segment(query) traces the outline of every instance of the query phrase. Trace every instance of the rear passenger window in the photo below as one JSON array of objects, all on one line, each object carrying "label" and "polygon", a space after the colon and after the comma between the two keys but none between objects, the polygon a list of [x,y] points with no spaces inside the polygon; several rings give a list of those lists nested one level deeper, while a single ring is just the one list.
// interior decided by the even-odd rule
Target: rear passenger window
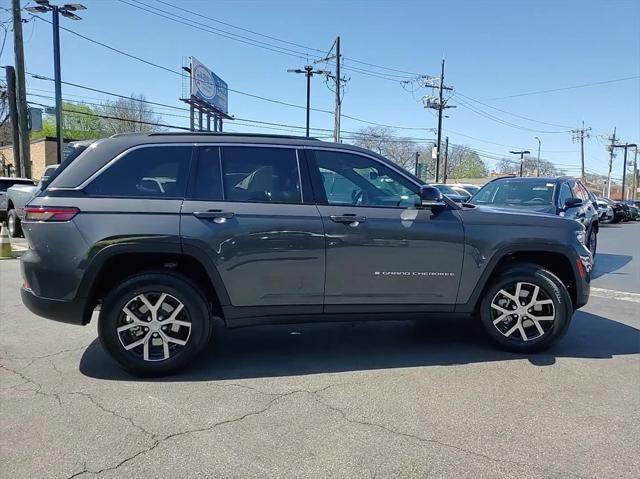
[{"label": "rear passenger window", "polygon": [[167,146],[142,147],[127,153],[110,166],[87,186],[85,190],[89,195],[135,198],[184,198],[192,148],[188,146]]},{"label": "rear passenger window", "polygon": [[230,201],[262,202],[273,203],[302,203],[301,191],[296,150],[291,148],[245,147],[222,147],[221,152],[224,193],[224,199]]}]

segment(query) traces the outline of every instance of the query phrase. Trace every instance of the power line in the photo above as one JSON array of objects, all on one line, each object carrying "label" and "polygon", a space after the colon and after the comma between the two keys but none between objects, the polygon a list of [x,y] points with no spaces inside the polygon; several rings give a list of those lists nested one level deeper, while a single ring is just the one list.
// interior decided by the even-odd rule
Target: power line
[{"label": "power line", "polygon": [[506,121],[497,117],[478,108],[472,105],[466,101],[458,97],[458,101],[462,107],[467,109],[483,117],[504,125],[514,128],[532,132],[550,134],[554,134],[565,133],[570,132],[570,130],[556,131],[548,131],[535,129],[527,127]]},{"label": "power line", "polygon": [[533,95],[543,94],[574,89],[600,85],[631,80],[640,79],[640,75],[634,75],[636,76],[625,77],[621,78],[588,83],[570,86],[551,89],[528,92],[522,93],[499,97],[496,97],[484,99],[486,101],[491,101],[512,98]]},{"label": "power line", "polygon": [[[248,29],[229,23],[220,20],[186,8],[177,6],[163,0],[154,0],[157,2],[173,8],[180,11],[194,15],[198,17],[207,19],[220,24],[262,37],[300,48],[320,53],[324,53],[324,50],[313,47],[303,45],[299,43],[292,42],[287,40]],[[413,72],[398,69],[380,65],[348,57],[343,57],[344,60],[380,69],[398,73],[402,73],[406,75],[419,76],[420,74]]]},{"label": "power line", "polygon": [[495,107],[478,100],[465,95],[457,91],[454,91],[454,96],[458,96],[482,105],[497,111],[522,119],[532,122],[541,124],[563,128],[571,128],[571,126],[550,123],[530,118],[517,114]]}]

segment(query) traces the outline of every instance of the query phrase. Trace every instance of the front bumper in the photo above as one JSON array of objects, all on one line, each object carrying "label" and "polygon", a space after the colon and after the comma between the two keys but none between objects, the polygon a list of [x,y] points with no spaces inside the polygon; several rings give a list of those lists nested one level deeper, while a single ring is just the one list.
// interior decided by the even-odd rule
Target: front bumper
[{"label": "front bumper", "polygon": [[78,301],[66,301],[40,297],[34,294],[33,290],[23,287],[21,289],[21,298],[25,306],[33,313],[39,316],[56,321],[78,325],[82,325],[86,324],[84,319],[85,313],[85,306],[84,302]]}]

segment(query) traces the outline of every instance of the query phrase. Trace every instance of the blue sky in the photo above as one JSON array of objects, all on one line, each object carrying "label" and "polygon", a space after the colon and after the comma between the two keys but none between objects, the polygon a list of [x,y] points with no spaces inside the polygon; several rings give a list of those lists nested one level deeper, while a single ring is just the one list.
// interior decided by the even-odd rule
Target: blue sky
[{"label": "blue sky", "polygon": [[[608,157],[604,139],[616,125],[620,139],[640,143],[640,78],[542,94],[493,99],[523,93],[640,76],[640,2],[632,0],[392,1],[241,1],[162,0],[233,25],[320,50],[328,50],[339,33],[346,64],[387,75],[405,75],[351,62],[350,58],[400,70],[437,76],[442,55],[447,60],[446,82],[462,97],[452,96],[443,131],[452,143],[472,146],[488,156],[510,156],[508,151],[516,147],[537,152],[536,135],[542,139],[542,156],[576,174],[579,163],[579,146],[565,130],[578,127],[582,121],[593,128],[592,138],[585,143],[587,170],[606,174]],[[193,55],[213,69],[233,89],[304,106],[305,90],[303,76],[286,73],[287,68],[301,68],[308,60],[261,49],[159,17],[116,0],[82,0],[89,9],[81,13],[82,21],[61,20],[62,26],[148,60],[179,70],[183,57]],[[123,94],[142,93],[150,100],[180,106],[181,77],[133,60],[62,31],[62,73],[66,81]],[[430,90],[405,91],[395,76],[392,81],[345,70],[349,79],[343,104],[343,113],[370,121],[413,128],[436,128],[435,112],[423,109],[420,98]],[[304,126],[304,111],[229,92],[229,110],[235,117]],[[41,21],[24,24],[26,68],[31,72],[52,76],[51,26]],[[181,12],[153,0],[139,0],[153,8],[192,19],[223,30],[298,51],[307,51],[311,60],[320,53],[277,42]],[[318,76],[312,84],[312,107],[332,110],[334,97]],[[62,95],[71,100],[75,94],[102,100],[107,96],[64,85]],[[332,129],[332,115],[313,111],[312,127]],[[52,82],[28,79],[31,93],[49,95],[39,90],[54,91]],[[13,45],[9,34],[0,64],[13,63]],[[397,129],[398,135],[426,138],[435,136],[429,131]],[[188,119],[168,116],[169,110],[158,110],[167,124],[188,125]],[[367,125],[344,118],[342,128],[350,132]],[[614,176],[621,176],[622,154],[614,160]],[[228,128],[237,131],[258,130],[228,123]],[[52,104],[52,100],[30,97],[34,101]],[[3,22],[9,19],[7,11],[0,11]],[[524,117],[560,126],[531,122]]]}]

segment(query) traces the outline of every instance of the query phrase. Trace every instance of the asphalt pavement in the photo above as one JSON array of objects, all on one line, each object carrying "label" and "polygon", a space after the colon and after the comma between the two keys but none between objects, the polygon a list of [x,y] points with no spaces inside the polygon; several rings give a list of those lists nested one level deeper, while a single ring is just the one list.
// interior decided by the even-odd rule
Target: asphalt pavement
[{"label": "asphalt pavement", "polygon": [[0,476],[10,478],[339,477],[519,477],[640,478],[640,223],[604,226],[600,234],[592,297],[588,305],[576,314],[566,337],[548,352],[528,356],[495,351],[472,321],[391,322],[265,327],[220,332],[210,351],[187,373],[160,380],[139,380],[120,371],[96,340],[96,322],[84,328],[43,320],[26,311],[19,298],[19,260],[0,261]]}]

